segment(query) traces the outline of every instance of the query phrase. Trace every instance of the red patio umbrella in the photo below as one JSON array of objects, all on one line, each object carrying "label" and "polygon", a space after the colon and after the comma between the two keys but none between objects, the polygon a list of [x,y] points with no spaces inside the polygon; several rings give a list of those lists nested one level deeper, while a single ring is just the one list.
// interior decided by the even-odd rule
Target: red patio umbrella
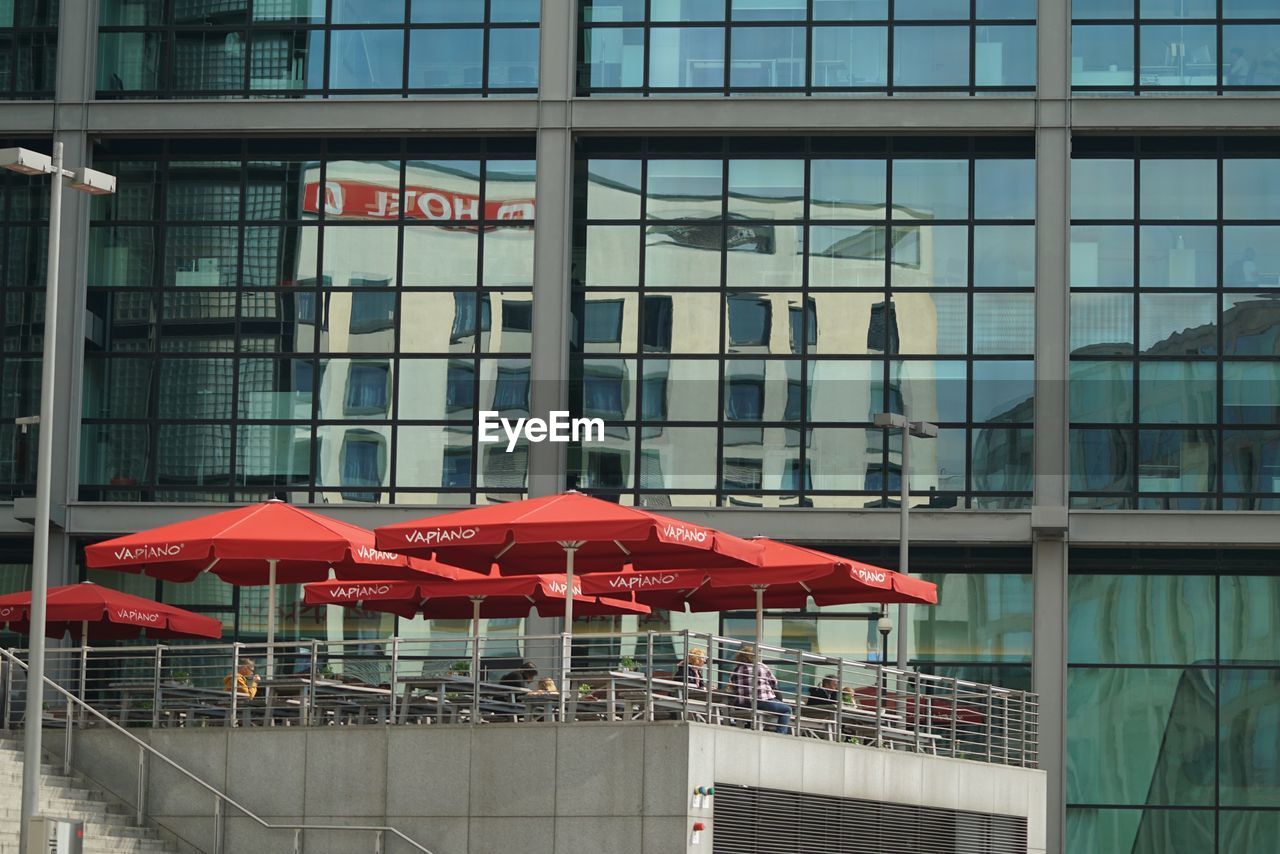
[{"label": "red patio umbrella", "polygon": [[[430,560],[419,560],[377,549],[371,531],[276,500],[272,500],[120,537],[86,547],[86,562],[91,569],[111,569],[139,573],[171,581],[188,582],[208,571],[236,585],[268,586],[268,644],[274,643],[276,584],[326,580],[331,570],[340,578],[415,578],[428,575],[453,579],[471,574]],[[273,657],[268,647],[269,673]]]},{"label": "red patio umbrella", "polygon": [[[545,572],[562,561],[571,584],[575,573],[619,571],[629,564],[639,571],[695,566],[706,568],[759,566],[763,549],[759,544],[711,529],[571,491],[563,494],[465,510],[381,527],[375,531],[379,548],[408,554],[430,555],[454,565],[487,573],[495,566],[502,575]],[[568,599],[565,609],[566,631],[571,631],[574,602]]]},{"label": "red patio umbrella", "polygon": [[818,605],[866,603],[888,604],[893,603],[937,604],[936,585],[880,567],[810,549],[763,538],[754,539],[763,547],[762,566],[719,570],[683,570],[597,574],[582,579],[585,593],[605,595],[633,590],[637,600],[653,606],[674,610],[711,611],[756,609],[756,646],[762,641],[764,607],[797,609],[803,607],[811,595]]},{"label": "red patio umbrella", "polygon": [[[221,638],[222,625],[219,620],[91,583],[85,583],[49,588],[47,595],[46,635],[57,638],[68,632],[80,643],[87,644],[90,637],[96,640],[136,638],[145,630],[150,638]],[[31,593],[27,591],[0,596],[0,623],[21,634],[28,634]]]}]

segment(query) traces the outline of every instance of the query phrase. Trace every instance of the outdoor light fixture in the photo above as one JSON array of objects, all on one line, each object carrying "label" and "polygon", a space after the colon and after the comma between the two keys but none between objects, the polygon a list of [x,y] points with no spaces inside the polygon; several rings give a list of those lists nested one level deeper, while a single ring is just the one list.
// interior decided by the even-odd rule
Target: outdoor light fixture
[{"label": "outdoor light fixture", "polygon": [[[28,850],[29,825],[38,808],[42,749],[42,724],[48,582],[48,562],[51,506],[50,497],[53,450],[53,429],[40,429],[36,463],[36,495],[33,539],[31,601],[29,613],[28,688],[25,710],[22,788],[20,818],[20,850]],[[116,182],[113,176],[84,167],[73,173],[63,167],[63,142],[54,141],[51,156],[20,147],[0,149],[0,167],[20,174],[51,176],[45,292],[45,314],[39,415],[19,418],[15,421],[24,430],[33,424],[53,424],[53,401],[57,350],[58,312],[57,286],[61,243],[62,192],[65,179],[73,188],[96,195],[114,192]]]},{"label": "outdoor light fixture", "polygon": [[29,175],[50,174],[53,170],[52,159],[49,155],[23,148],[6,148],[0,150],[0,167],[20,174]]},{"label": "outdoor light fixture", "polygon": [[114,193],[116,188],[116,177],[93,169],[82,167],[74,172],[68,183],[70,187],[87,193],[91,195],[108,195]]},{"label": "outdoor light fixture", "polygon": [[[900,540],[898,572],[904,575],[909,573],[908,523],[909,519],[909,488],[910,466],[909,462],[910,438],[935,439],[939,433],[937,425],[926,421],[912,421],[906,413],[880,412],[873,415],[874,427],[886,430],[901,430],[903,434],[899,479],[900,483]],[[904,630],[899,633],[897,645],[896,666],[905,670],[908,656],[908,636],[905,630],[907,623],[907,605],[899,604],[898,623]],[[886,664],[887,660],[887,632],[893,629],[887,617],[882,616],[877,627],[886,636]]]},{"label": "outdoor light fixture", "polygon": [[877,621],[876,627],[882,638],[881,648],[882,663],[887,663],[888,651],[888,639],[893,629],[893,624],[892,620],[887,613],[882,611]]}]

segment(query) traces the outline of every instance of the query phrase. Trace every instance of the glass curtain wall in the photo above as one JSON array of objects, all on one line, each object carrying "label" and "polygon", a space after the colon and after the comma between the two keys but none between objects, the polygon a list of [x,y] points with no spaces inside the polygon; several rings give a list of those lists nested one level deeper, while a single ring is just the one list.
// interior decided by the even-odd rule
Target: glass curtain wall
[{"label": "glass curtain wall", "polygon": [[896,505],[902,438],[871,427],[876,411],[901,411],[942,425],[936,441],[913,440],[911,486],[919,506],[986,509],[1027,506],[1030,494],[1034,275],[1034,169],[1029,140],[789,139],[744,140],[580,140],[576,176],[570,397],[575,414],[604,420],[606,441],[570,448],[569,485],[648,506],[776,506],[879,507]]},{"label": "glass curtain wall", "polygon": [[94,163],[120,177],[118,194],[96,199],[91,227],[80,477],[82,501],[252,501],[274,496],[321,503],[466,503],[519,498],[525,491],[527,452],[487,444],[476,453],[473,427],[476,407],[528,415],[534,192],[531,140],[383,140],[366,143],[294,139],[152,143],[116,141],[100,143]]},{"label": "glass curtain wall", "polygon": [[53,98],[56,81],[57,29],[59,14],[59,0],[0,0],[0,100],[49,100]]},{"label": "glass curtain wall", "polygon": [[1280,718],[1280,579],[1274,575],[1274,554],[1220,553],[1119,553],[1075,551],[1069,585],[1067,748],[1067,852],[1080,854],[1162,854],[1173,851],[1250,854],[1274,851],[1280,819],[1280,750],[1275,734]]},{"label": "glass curtain wall", "polygon": [[1280,148],[1265,139],[1112,140],[1076,138],[1072,165],[1070,433],[1072,505],[1077,507],[1136,509],[1280,510],[1280,248]]},{"label": "glass curtain wall", "polygon": [[1237,91],[1264,91],[1280,89],[1280,7],[1271,0],[1072,0],[1071,69],[1074,90],[1142,93],[1152,91],[1186,91],[1226,93]]},{"label": "glass curtain wall", "polygon": [[[49,186],[45,176],[30,177],[0,169],[0,351],[0,501],[34,494],[39,425],[22,428],[14,424],[17,418],[39,415],[46,278]],[[46,140],[0,139],[0,148],[19,146],[49,153],[49,144]]]},{"label": "glass curtain wall", "polygon": [[217,97],[287,98],[346,97],[365,95],[532,94],[537,90],[539,0],[207,0],[103,0],[99,5],[97,80],[98,98]]},{"label": "glass curtain wall", "polygon": [[598,92],[657,94],[678,91],[716,93],[789,91],[803,93],[943,91],[960,93],[1032,91],[1035,84],[1035,0],[739,0],[584,0],[581,5],[579,94]]}]

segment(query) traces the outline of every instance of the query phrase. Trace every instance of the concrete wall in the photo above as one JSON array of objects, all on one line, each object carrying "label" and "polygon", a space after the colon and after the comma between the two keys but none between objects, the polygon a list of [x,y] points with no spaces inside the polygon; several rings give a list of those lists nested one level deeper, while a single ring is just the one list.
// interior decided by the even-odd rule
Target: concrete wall
[{"label": "concrete wall", "polygon": [[[707,854],[711,849],[711,832],[696,846],[689,843],[692,822],[701,820],[714,832],[711,807],[692,808],[692,789],[715,784],[736,784],[1028,817],[1029,854],[1045,851],[1045,773],[705,725],[661,722],[650,724],[608,724],[236,729],[164,729],[134,733],[272,823],[392,825],[437,854],[575,854],[592,851],[613,854]],[[188,851],[212,851],[213,799],[195,784],[154,762],[147,785],[151,820],[178,837]],[[137,751],[128,749],[119,733],[93,729],[80,735],[74,748],[76,768],[130,804],[136,784]],[[226,852],[292,852],[292,833],[262,830],[245,817],[228,814]],[[373,850],[372,835],[332,832],[307,834],[305,854],[346,854]],[[395,839],[384,849],[390,854],[412,850]]]}]

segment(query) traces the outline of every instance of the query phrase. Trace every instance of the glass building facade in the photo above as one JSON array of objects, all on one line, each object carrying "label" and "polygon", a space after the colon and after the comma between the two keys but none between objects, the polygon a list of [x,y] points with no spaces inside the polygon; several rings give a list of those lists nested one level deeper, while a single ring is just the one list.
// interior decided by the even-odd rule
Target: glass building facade
[{"label": "glass building facade", "polygon": [[947,91],[960,93],[1032,91],[1036,83],[1035,0],[773,0],[585,0],[579,5],[582,23],[578,80],[579,92],[656,94],[666,92],[741,93],[782,91],[804,93]]},{"label": "glass building facade", "polygon": [[96,85],[98,98],[217,97],[289,98],[350,97],[363,95],[532,94],[538,85],[538,0],[103,0],[99,5]]},{"label": "glass building facade", "polygon": [[[904,627],[913,668],[1041,692],[1041,761],[1051,780],[1047,851],[1075,854],[1272,854],[1280,831],[1277,769],[1280,459],[1280,8],[1271,0],[160,0],[97,0],[88,20],[49,0],[0,0],[0,147],[66,145],[69,168],[88,163],[120,178],[114,197],[65,196],[55,399],[52,582],[93,580],[217,616],[230,639],[264,639],[266,592],[205,579],[186,585],[83,569],[82,545],[229,503],[279,497],[373,527],[403,513],[498,502],[572,487],[747,534],[763,534],[895,568],[899,485],[911,485],[911,570],[939,584],[940,605],[910,610]],[[28,587],[37,435],[13,423],[39,410],[48,184],[0,170],[0,593]],[[276,621],[288,639],[465,638],[468,625],[304,606],[295,587],[282,589]],[[792,648],[879,661],[879,637],[866,606],[768,612],[765,639]],[[553,408],[605,422],[603,441],[563,447],[479,442],[477,411],[540,417]],[[586,649],[608,631],[693,630],[752,637],[752,615],[656,613],[644,618],[583,618],[574,629]],[[881,410],[936,422],[939,438],[913,441],[904,474],[901,437],[872,427]],[[524,630],[554,632],[549,621],[489,620],[486,634],[511,640]]]}]

